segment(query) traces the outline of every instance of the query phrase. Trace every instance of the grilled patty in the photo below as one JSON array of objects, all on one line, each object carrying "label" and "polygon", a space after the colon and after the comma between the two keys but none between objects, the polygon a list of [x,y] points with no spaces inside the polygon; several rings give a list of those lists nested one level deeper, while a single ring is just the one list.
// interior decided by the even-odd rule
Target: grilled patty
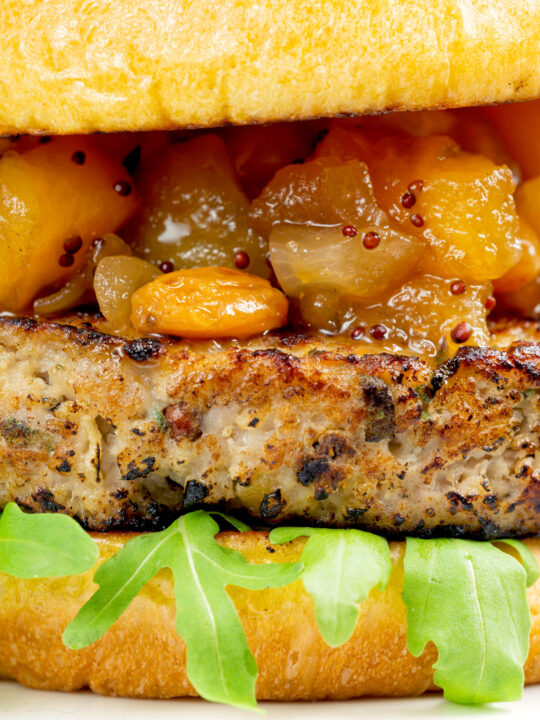
[{"label": "grilled patty", "polygon": [[361,354],[351,341],[296,335],[267,335],[242,344],[190,343],[154,338],[126,340],[99,333],[93,328],[2,316],[0,320],[0,505],[12,500],[30,511],[68,513],[91,530],[159,528],[182,511],[206,504],[242,509],[267,523],[289,522],[360,527],[390,534],[465,535],[490,538],[540,533],[540,328],[532,324],[516,325],[495,336],[498,347],[513,342],[506,350],[462,347],[455,358],[436,368],[418,359],[388,354]]}]

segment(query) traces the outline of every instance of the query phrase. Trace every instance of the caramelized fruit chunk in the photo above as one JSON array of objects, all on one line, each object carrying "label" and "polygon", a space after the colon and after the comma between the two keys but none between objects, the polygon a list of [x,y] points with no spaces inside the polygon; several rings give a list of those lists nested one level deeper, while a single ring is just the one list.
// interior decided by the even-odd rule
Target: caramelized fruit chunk
[{"label": "caramelized fruit chunk", "polygon": [[163,275],[137,290],[132,297],[132,323],[136,329],[144,333],[163,333],[189,338],[243,338],[282,326],[286,321],[288,306],[285,296],[267,281],[259,277],[227,268],[207,267],[182,270]]},{"label": "caramelized fruit chunk", "polygon": [[1,155],[10,150],[15,151],[19,153],[26,152],[42,144],[46,144],[51,141],[51,136],[16,135],[0,138],[0,155]]},{"label": "caramelized fruit chunk", "polygon": [[330,127],[343,127],[343,122],[348,123],[349,129],[355,125],[362,128],[383,131],[387,135],[399,133],[407,133],[416,137],[426,137],[432,135],[441,135],[448,136],[458,144],[462,150],[487,157],[497,165],[505,164],[512,169],[515,177],[519,177],[520,171],[519,167],[507,149],[500,135],[479,108],[464,108],[456,110],[437,110],[391,113],[375,117],[359,118],[354,121],[333,120]]},{"label": "caramelized fruit chunk", "polygon": [[330,132],[317,149],[317,157],[357,157],[368,165],[377,201],[408,232],[424,238],[430,245],[435,261],[429,267],[430,272],[447,277],[457,277],[481,283],[501,276],[520,258],[519,225],[513,199],[514,183],[512,173],[506,166],[497,166],[485,157],[462,152],[450,138],[442,136],[419,138],[408,136],[386,136],[354,130],[337,129]]},{"label": "caramelized fruit chunk", "polygon": [[248,201],[236,181],[222,139],[212,134],[198,136],[186,142],[173,144],[157,164],[141,177],[139,186],[143,199],[141,210],[126,228],[124,235],[132,245],[136,254],[158,266],[164,262],[171,263],[176,268],[212,265],[235,267],[235,256],[240,252],[248,254],[248,271],[268,277],[269,270],[265,260],[267,244],[247,225]]},{"label": "caramelized fruit chunk", "polygon": [[524,286],[516,290],[497,295],[497,307],[503,314],[508,313],[517,313],[525,317],[536,319],[540,319],[540,276],[537,277]]},{"label": "caramelized fruit chunk", "polygon": [[[524,316],[536,318],[540,317],[540,177],[528,180],[519,186],[515,194],[516,205],[519,213],[527,222],[522,224],[526,227],[530,226],[529,231],[523,244],[523,249],[521,258],[517,265],[513,268],[495,284],[498,306],[502,312],[516,312]],[[510,283],[504,282],[510,278]]]},{"label": "caramelized fruit chunk", "polygon": [[464,108],[450,111],[455,121],[453,126],[448,134],[456,141],[461,148],[467,152],[484,156],[489,159],[496,165],[505,165],[511,169],[516,182],[521,181],[521,168],[509,151],[502,137],[486,116],[477,108]]},{"label": "caramelized fruit chunk", "polygon": [[11,141],[10,141],[9,137],[4,137],[0,138],[0,155],[2,155],[6,150],[10,149],[11,145]]},{"label": "caramelized fruit chunk", "polygon": [[520,229],[519,240],[521,247],[521,256],[517,263],[510,268],[503,276],[493,281],[494,290],[498,293],[505,293],[509,291],[515,290],[526,285],[537,277],[540,272],[540,239],[529,224],[523,218],[520,222]]},{"label": "caramelized fruit chunk", "polygon": [[275,226],[270,235],[270,259],[280,285],[289,296],[298,296],[309,287],[327,286],[345,294],[365,299],[376,298],[399,286],[404,279],[411,276],[421,257],[424,244],[413,238],[407,238],[391,229],[382,217],[381,222],[351,226],[319,227],[283,223]]},{"label": "caramelized fruit chunk", "polygon": [[531,102],[506,104],[482,108],[481,111],[498,131],[510,153],[519,164],[524,178],[528,179],[540,175],[540,134],[537,130],[540,123],[540,99]]},{"label": "caramelized fruit chunk", "polygon": [[2,280],[0,287],[0,307],[16,312],[26,309],[42,290],[65,282],[83,263],[86,251],[93,237],[114,230],[131,216],[137,207],[138,199],[131,180],[123,166],[109,160],[96,150],[90,140],[81,141],[70,138],[56,138],[23,154],[8,152],[0,160],[0,273]]},{"label": "caramelized fruit chunk", "polygon": [[128,257],[123,256],[110,256],[102,258],[97,266],[94,279],[94,288],[97,301],[101,312],[115,332],[126,332],[130,327],[131,299],[134,292],[162,274],[154,265],[135,257]]},{"label": "caramelized fruit chunk", "polygon": [[[360,128],[383,132],[386,136],[398,133],[406,133],[418,137],[424,137],[434,135],[441,135],[450,136],[455,126],[455,119],[449,111],[443,110],[425,110],[416,112],[400,112],[358,119],[354,125]],[[336,120],[335,124],[339,127],[341,120]]]},{"label": "caramelized fruit chunk", "polygon": [[[431,276],[418,276],[404,283],[397,291],[374,303],[363,305],[346,296],[338,298],[327,295],[306,294],[300,301],[300,313],[309,324],[330,332],[347,332],[362,344],[375,346],[372,351],[406,352],[423,356],[436,357],[438,361],[447,360],[461,344],[486,345],[490,341],[486,323],[486,300],[490,293],[490,286],[469,285],[459,281],[438,278]],[[455,292],[457,282],[460,282],[460,292]]]},{"label": "caramelized fruit chunk", "polygon": [[169,132],[153,131],[147,132],[103,133],[92,137],[93,141],[106,156],[129,167],[130,174],[134,172],[138,167],[140,163],[144,165],[151,163],[153,159],[159,156],[170,147]]},{"label": "caramelized fruit chunk", "polygon": [[281,123],[269,125],[235,127],[225,128],[222,134],[234,168],[245,192],[251,198],[258,196],[264,187],[271,179],[278,169],[295,162],[301,162],[312,153],[318,133],[323,127],[320,121]]},{"label": "caramelized fruit chunk", "polygon": [[[252,206],[251,220],[262,234],[270,233],[270,249],[272,264],[283,289],[297,300],[293,303],[296,319],[314,328],[333,333],[352,331],[358,325],[369,342],[379,344],[380,349],[415,352],[435,356],[443,347],[452,349],[461,343],[487,342],[485,301],[491,290],[491,284],[465,283],[462,275],[447,279],[429,275],[422,277],[417,272],[425,272],[429,264],[438,268],[438,259],[429,250],[422,233],[406,234],[404,216],[411,229],[410,210],[402,203],[403,193],[399,196],[399,208],[393,221],[376,204],[365,163],[325,156],[303,165],[280,170]],[[452,153],[457,146],[446,138],[440,138],[421,149],[429,157],[445,156],[449,146]],[[392,211],[395,186],[384,187],[388,208]],[[419,195],[425,191],[420,185],[411,187]],[[395,163],[404,163],[396,149]],[[403,147],[408,150],[411,140],[405,139]],[[438,187],[435,180],[430,185],[434,192]],[[433,204],[442,206],[444,198]],[[410,163],[419,158],[410,155]],[[373,336],[368,329],[376,328]]]},{"label": "caramelized fruit chunk", "polygon": [[417,209],[425,221],[424,235],[428,240],[435,256],[437,272],[447,277],[455,275],[471,281],[482,282],[500,277],[518,261],[520,255],[519,226],[512,195],[514,187],[511,171],[507,168],[495,166],[488,160],[479,156],[462,154],[461,156],[448,158],[440,175],[425,174],[426,180]]},{"label": "caramelized fruit chunk", "polygon": [[516,206],[519,213],[530,225],[539,237],[540,235],[540,177],[536,177],[521,184],[517,189],[515,195]]},{"label": "caramelized fruit chunk", "polygon": [[326,158],[299,165],[294,165],[280,170],[252,206],[251,220],[263,235],[270,233],[270,258],[279,283],[287,294],[298,297],[308,286],[327,286],[358,297],[369,298],[376,297],[399,285],[402,280],[412,274],[424,249],[424,241],[397,231],[375,200],[367,166],[355,160],[343,162]]},{"label": "caramelized fruit chunk", "polygon": [[250,222],[261,235],[268,237],[273,226],[280,223],[289,223],[316,226],[355,226],[355,223],[368,225],[377,222],[388,221],[375,199],[371,180],[366,164],[355,159],[343,160],[332,157],[326,157],[298,165],[291,165],[279,170],[257,199],[252,202],[250,213]]},{"label": "caramelized fruit chunk", "polygon": [[114,234],[108,233],[102,237],[93,239],[82,266],[66,283],[63,287],[54,293],[35,300],[33,306],[34,313],[38,315],[54,315],[64,312],[83,304],[95,301],[95,295],[93,291],[93,283],[96,266],[102,258],[112,255],[131,256],[131,249],[121,238]]},{"label": "caramelized fruit chunk", "polygon": [[460,345],[489,345],[489,334],[486,322],[486,301],[492,288],[488,285],[466,285],[464,292],[453,293],[454,282],[426,275],[405,283],[400,290],[388,299],[383,311],[387,313],[387,318],[379,322],[393,326],[397,335],[399,329],[406,332],[408,336],[407,346],[416,354],[436,355],[439,362],[452,357]]}]

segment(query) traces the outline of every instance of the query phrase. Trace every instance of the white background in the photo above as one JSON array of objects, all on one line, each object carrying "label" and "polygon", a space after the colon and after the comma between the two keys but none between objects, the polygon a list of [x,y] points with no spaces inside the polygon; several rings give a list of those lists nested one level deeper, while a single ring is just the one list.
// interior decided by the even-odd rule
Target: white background
[{"label": "white background", "polygon": [[[0,682],[0,717],[9,720],[21,719],[30,720],[232,720],[262,717],[257,714],[195,700],[136,700],[100,697],[87,692],[65,694],[30,690],[9,682]],[[387,700],[364,700],[345,702],[294,703],[261,703],[268,720],[328,720],[336,718],[343,720],[437,720],[444,718],[463,720],[540,720],[540,685],[525,689],[524,699],[516,703],[508,703],[472,708],[446,703],[437,693],[422,697]]]}]

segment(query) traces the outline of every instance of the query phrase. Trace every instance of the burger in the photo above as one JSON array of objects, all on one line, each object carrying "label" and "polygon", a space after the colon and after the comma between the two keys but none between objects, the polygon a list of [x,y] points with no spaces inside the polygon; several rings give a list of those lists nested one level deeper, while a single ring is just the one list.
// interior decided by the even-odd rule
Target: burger
[{"label": "burger", "polygon": [[475,703],[518,699],[525,683],[540,682],[540,418],[540,90],[539,3],[498,0],[275,2],[134,0],[130,3],[3,0],[0,48],[0,469],[0,674],[32,687],[153,698],[194,696],[250,709],[259,700],[333,699],[414,695],[439,688],[451,702]]}]

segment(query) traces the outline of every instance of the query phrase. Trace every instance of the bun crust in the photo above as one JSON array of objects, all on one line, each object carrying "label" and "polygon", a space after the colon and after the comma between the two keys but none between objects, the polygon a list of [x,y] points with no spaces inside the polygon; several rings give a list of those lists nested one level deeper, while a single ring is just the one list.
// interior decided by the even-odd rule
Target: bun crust
[{"label": "bun crust", "polygon": [[72,0],[3,0],[0,10],[2,33],[0,40],[0,133],[33,132],[64,133],[153,129],[288,120],[347,113],[362,114],[389,110],[448,107],[531,99],[540,96],[540,65],[530,61],[538,56],[540,32],[540,4],[513,0],[423,0],[405,4],[399,0],[316,0],[274,0],[268,3],[252,3],[239,0],[131,0],[127,2]]},{"label": "bun crust", "polygon": [[[94,590],[91,573],[67,579],[22,580],[0,575],[0,674],[32,687],[69,691],[87,686],[100,694],[160,698],[197,695],[186,677],[184,643],[175,633],[172,584],[168,571],[162,571],[149,583],[124,614],[102,639],[86,649],[73,651],[64,648],[61,639],[63,629]],[[373,591],[362,607],[354,636],[340,648],[329,648],[321,638],[315,622],[312,601],[299,582],[286,588],[254,592],[236,588],[230,590],[260,670],[256,695],[260,699],[285,700],[345,699],[363,696],[395,696],[416,695],[432,689],[432,665],[436,658],[435,647],[429,646],[420,658],[413,658],[406,649],[406,611],[400,596],[404,543],[394,542],[391,546],[394,569],[386,592]],[[269,553],[267,534],[262,532],[240,533],[230,532],[218,536],[224,545],[240,550],[252,562],[294,561],[299,558],[305,540],[300,538]],[[525,671],[527,684],[540,681],[540,584],[539,580],[528,592],[532,621],[530,652]],[[103,559],[119,549],[132,534],[95,535]],[[540,560],[540,539],[526,541]]]}]

